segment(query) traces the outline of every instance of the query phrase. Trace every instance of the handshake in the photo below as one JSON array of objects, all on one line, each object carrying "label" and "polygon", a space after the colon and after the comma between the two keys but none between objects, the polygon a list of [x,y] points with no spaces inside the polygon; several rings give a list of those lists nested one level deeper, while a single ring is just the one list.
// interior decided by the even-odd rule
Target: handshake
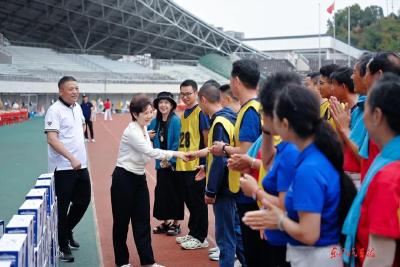
[{"label": "handshake", "polygon": [[186,162],[188,161],[192,161],[198,158],[202,157],[206,157],[209,150],[207,148],[204,149],[196,151],[186,152],[176,151],[174,152],[174,156],[183,160]]},{"label": "handshake", "polygon": [[206,157],[210,150],[209,148],[205,148],[200,150],[187,152],[175,151],[174,154],[175,157],[180,158],[186,162],[188,161],[192,161],[198,158]]}]

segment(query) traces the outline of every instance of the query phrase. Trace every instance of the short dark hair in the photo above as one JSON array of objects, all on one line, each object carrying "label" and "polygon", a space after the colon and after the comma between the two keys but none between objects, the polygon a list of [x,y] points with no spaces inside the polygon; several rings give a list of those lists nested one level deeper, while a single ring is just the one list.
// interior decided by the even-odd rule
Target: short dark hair
[{"label": "short dark hair", "polygon": [[284,88],[290,84],[297,85],[301,85],[301,78],[297,73],[293,72],[279,72],[269,76],[265,82],[264,85],[260,91],[259,96],[263,111],[268,116],[272,117],[273,115],[274,104],[278,94]]},{"label": "short dark hair", "polygon": [[58,84],[58,88],[61,89],[62,85],[67,82],[72,81],[77,81],[74,77],[70,76],[64,76],[59,80]]},{"label": "short dark hair", "polygon": [[377,54],[369,61],[368,68],[371,74],[374,74],[380,70],[383,72],[392,72],[398,75],[400,75],[400,58],[396,53],[388,52],[383,52]]},{"label": "short dark hair", "polygon": [[329,65],[325,65],[320,68],[320,72],[319,70],[321,76],[324,76],[328,78],[329,79],[330,79],[330,75],[339,68],[339,66],[335,64],[327,64]]},{"label": "short dark hair", "polygon": [[246,59],[242,59],[234,62],[233,65],[231,73],[232,78],[233,77],[238,77],[240,80],[247,88],[256,89],[260,78],[260,72],[258,64],[255,61]]},{"label": "short dark hair", "polygon": [[374,55],[372,53],[368,52],[364,52],[359,58],[356,64],[357,64],[359,71],[361,77],[364,77],[366,73],[366,69],[367,65],[371,59],[372,59]]},{"label": "short dark hair", "polygon": [[214,80],[208,80],[203,84],[198,93],[199,98],[202,97],[204,97],[209,101],[213,103],[219,102],[220,100],[220,94],[219,87],[220,89],[220,84]]},{"label": "short dark hair", "polygon": [[183,87],[187,86],[191,86],[195,92],[198,90],[198,86],[196,82],[194,80],[188,79],[184,81],[180,84],[180,88]]},{"label": "short dark hair", "polygon": [[398,135],[400,132],[400,108],[399,110],[400,102],[400,77],[392,73],[386,73],[373,85],[370,92],[368,96],[368,103],[372,110],[376,108],[380,108],[388,123],[390,128]]},{"label": "short dark hair", "polygon": [[308,73],[307,76],[308,77],[312,79],[316,78],[316,77],[320,76],[320,73],[318,72],[310,72],[312,73]]},{"label": "short dark hair", "polygon": [[353,70],[350,68],[346,67],[342,67],[338,69],[331,74],[330,78],[332,81],[334,80],[340,84],[345,84],[348,89],[350,93],[354,93],[354,86],[353,81],[351,77],[353,73]]},{"label": "short dark hair", "polygon": [[136,121],[136,118],[132,115],[135,114],[133,113],[138,114],[144,111],[150,104],[150,106],[152,105],[150,99],[144,94],[136,94],[132,99],[130,103],[129,108],[132,118],[133,121]]},{"label": "short dark hair", "polygon": [[228,84],[224,84],[220,86],[219,90],[223,93],[227,92],[227,91],[231,90],[230,85]]},{"label": "short dark hair", "polygon": [[318,81],[320,74],[319,72],[310,72],[312,73],[308,73],[307,76],[308,77],[312,80],[315,85],[316,83],[317,85]]},{"label": "short dark hair", "polygon": [[225,85],[221,85],[219,89],[221,93],[226,94],[228,95],[236,101],[238,101],[237,97],[234,96],[231,89],[229,84],[223,84]]}]

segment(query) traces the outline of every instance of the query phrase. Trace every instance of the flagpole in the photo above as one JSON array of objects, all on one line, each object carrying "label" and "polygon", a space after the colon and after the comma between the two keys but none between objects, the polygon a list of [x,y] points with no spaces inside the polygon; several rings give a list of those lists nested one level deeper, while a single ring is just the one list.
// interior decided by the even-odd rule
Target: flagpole
[{"label": "flagpole", "polygon": [[322,68],[321,67],[321,29],[320,31],[321,26],[320,23],[321,25],[320,10],[320,1],[318,4],[318,28],[319,26],[318,31],[318,69]]},{"label": "flagpole", "polygon": [[348,6],[348,49],[347,47],[348,53],[348,66],[349,68],[351,64],[350,61],[350,50],[351,36],[350,38],[351,30],[351,23],[350,25],[351,21],[350,16],[351,12],[350,10],[350,6]]},{"label": "flagpole", "polygon": [[[333,9],[333,23],[334,33],[333,48],[333,62],[335,65],[336,61],[336,47],[335,49],[336,43],[336,23],[335,16],[335,12]],[[334,4],[335,6],[335,2],[334,0]]]}]

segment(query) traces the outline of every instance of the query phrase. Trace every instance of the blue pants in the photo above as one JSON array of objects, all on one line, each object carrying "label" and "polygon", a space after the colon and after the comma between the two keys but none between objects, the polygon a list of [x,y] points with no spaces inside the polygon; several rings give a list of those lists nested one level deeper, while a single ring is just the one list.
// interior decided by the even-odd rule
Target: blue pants
[{"label": "blue pants", "polygon": [[245,260],[241,234],[239,217],[237,212],[235,200],[233,196],[228,196],[222,195],[217,197],[216,202],[213,206],[215,217],[215,229],[216,241],[218,246],[220,250],[219,262],[219,266],[224,267],[233,267],[235,260],[235,252],[237,256],[243,267],[247,267]]}]

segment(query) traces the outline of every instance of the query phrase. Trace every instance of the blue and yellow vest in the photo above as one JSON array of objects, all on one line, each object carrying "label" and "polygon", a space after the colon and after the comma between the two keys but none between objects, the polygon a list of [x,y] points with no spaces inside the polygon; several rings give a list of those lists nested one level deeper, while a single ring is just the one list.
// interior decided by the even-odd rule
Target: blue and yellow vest
[{"label": "blue and yellow vest", "polygon": [[[178,150],[183,152],[196,151],[200,149],[201,138],[199,116],[201,110],[198,105],[190,114],[190,115],[185,118],[183,113],[181,119],[181,125],[180,140]],[[181,159],[178,158],[176,161],[176,171],[195,171],[197,166],[199,166],[199,159],[191,161],[185,162]]]},{"label": "blue and yellow vest", "polygon": [[[214,128],[217,123],[219,123],[222,125],[229,137],[229,146],[234,146],[234,129],[235,131],[234,125],[230,120],[222,116],[217,116],[214,120],[210,128],[208,135],[208,147],[210,148],[213,144],[213,140]],[[213,156],[212,153],[208,153],[207,158],[206,182],[207,183],[208,183],[208,179],[211,167],[211,164],[213,160]],[[231,192],[232,190],[230,180],[228,180],[229,188]],[[223,168],[226,166],[220,166]],[[230,170],[229,173],[231,172]]]},{"label": "blue and yellow vest", "polygon": [[[260,108],[261,106],[259,101],[255,99],[251,99],[253,100],[248,101],[239,111],[235,125],[234,134],[234,144],[235,148],[240,146],[239,135],[240,129],[244,115],[248,109],[253,108],[258,112],[260,112]],[[229,174],[229,187],[231,192],[236,193],[239,191],[240,185],[240,179],[241,173],[237,171],[230,171]],[[253,122],[256,123],[260,123],[260,121],[258,122]]]}]

